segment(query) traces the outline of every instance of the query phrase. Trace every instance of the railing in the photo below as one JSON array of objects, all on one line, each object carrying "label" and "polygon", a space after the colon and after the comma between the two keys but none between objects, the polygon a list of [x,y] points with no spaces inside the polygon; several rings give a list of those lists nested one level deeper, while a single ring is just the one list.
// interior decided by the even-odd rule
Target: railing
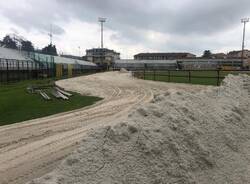
[{"label": "railing", "polygon": [[219,86],[222,80],[224,79],[226,75],[231,74],[245,73],[250,74],[250,70],[166,70],[162,71],[158,70],[142,70],[138,71],[138,70],[132,72],[134,77],[147,80],[161,81],[170,82],[176,82],[185,83],[200,84],[211,85],[215,85]]}]

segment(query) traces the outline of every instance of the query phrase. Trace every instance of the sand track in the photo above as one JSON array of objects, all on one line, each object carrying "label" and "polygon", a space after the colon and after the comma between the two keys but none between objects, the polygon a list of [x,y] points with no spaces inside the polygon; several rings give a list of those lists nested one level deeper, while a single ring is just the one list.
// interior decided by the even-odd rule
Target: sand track
[{"label": "sand track", "polygon": [[149,102],[155,94],[161,93],[170,90],[186,90],[195,91],[204,89],[204,86],[194,86],[182,84],[171,84],[133,79],[128,73],[110,72],[58,81],[57,84],[65,89],[85,94],[103,97],[104,99],[96,104],[89,107],[34,120],[24,122],[6,126],[0,127],[0,183],[24,183],[34,178],[39,177],[54,169],[61,160],[71,153],[78,143],[86,134],[88,130],[107,125],[111,125],[119,120],[125,119],[130,111],[135,109],[140,105]]}]

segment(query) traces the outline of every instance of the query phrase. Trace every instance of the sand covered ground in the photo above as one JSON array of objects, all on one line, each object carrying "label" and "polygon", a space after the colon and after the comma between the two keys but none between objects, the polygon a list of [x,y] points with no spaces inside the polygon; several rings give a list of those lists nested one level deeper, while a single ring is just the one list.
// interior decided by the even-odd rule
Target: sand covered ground
[{"label": "sand covered ground", "polygon": [[[229,74],[221,87],[206,87],[193,86],[194,91],[185,85],[177,87],[172,84],[153,83],[137,80],[150,87],[149,92],[153,96],[148,97],[146,101],[135,106],[128,112],[126,118],[113,120],[112,124],[90,130],[81,141],[77,149],[65,159],[56,169],[42,177],[31,181],[30,184],[101,184],[118,184],[122,183],[137,184],[163,184],[167,183],[180,184],[247,184],[250,180],[250,86],[250,77],[246,75],[234,76]],[[145,91],[148,87],[134,86],[134,79],[129,79],[127,84]],[[98,91],[97,95],[105,92]]]},{"label": "sand covered ground", "polygon": [[22,184],[35,178],[40,177],[56,168],[61,162],[61,161],[75,150],[81,141],[93,130],[99,130],[107,126],[113,126],[127,120],[129,114],[153,100],[157,95],[172,91],[182,93],[186,92],[195,93],[202,90],[213,87],[183,84],[174,84],[140,80],[132,78],[129,73],[111,72],[105,72],[87,76],[58,81],[57,84],[68,90],[75,91],[85,95],[93,95],[105,98],[93,106],[47,117],[0,127],[0,184]]}]

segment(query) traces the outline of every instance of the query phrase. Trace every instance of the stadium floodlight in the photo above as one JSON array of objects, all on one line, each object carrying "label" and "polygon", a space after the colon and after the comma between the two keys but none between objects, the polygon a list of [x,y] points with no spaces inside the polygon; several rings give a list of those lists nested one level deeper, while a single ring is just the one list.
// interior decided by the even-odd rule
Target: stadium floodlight
[{"label": "stadium floodlight", "polygon": [[249,22],[249,18],[242,18],[241,21],[243,23]]},{"label": "stadium floodlight", "polygon": [[244,53],[245,39],[245,31],[246,23],[249,22],[249,18],[242,18],[241,20],[241,24],[242,22],[244,24],[243,29],[243,34],[242,47],[241,60],[243,63]]},{"label": "stadium floodlight", "polygon": [[106,18],[100,17],[99,16],[98,20],[101,24],[101,48],[103,48],[103,24],[106,22]]},{"label": "stadium floodlight", "polygon": [[106,22],[106,18],[100,17],[98,19],[99,22]]}]

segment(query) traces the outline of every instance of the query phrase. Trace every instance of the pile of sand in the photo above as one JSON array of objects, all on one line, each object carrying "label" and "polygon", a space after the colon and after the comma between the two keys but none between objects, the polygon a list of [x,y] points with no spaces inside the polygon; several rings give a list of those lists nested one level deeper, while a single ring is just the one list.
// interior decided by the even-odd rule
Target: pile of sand
[{"label": "pile of sand", "polygon": [[248,183],[250,179],[250,107],[249,90],[247,84],[250,81],[247,75],[235,76],[230,75],[224,80],[224,84],[220,87],[212,87],[206,91],[194,93],[187,92],[183,93],[175,91],[167,91],[163,94],[154,97],[151,103],[146,106],[136,110],[134,113],[130,114],[126,122],[122,122],[114,127],[109,127],[91,132],[87,138],[83,140],[78,149],[66,159],[62,163],[57,169],[41,178],[30,182],[34,184],[53,184],[57,183],[78,184],[95,184],[99,183],[112,184],[126,183],[133,184],[139,184],[188,183],[203,183],[207,184],[216,183],[220,184],[225,183]]},{"label": "pile of sand", "polygon": [[120,73],[128,73],[128,76],[131,77],[132,77],[132,72],[127,70],[128,69],[122,68],[120,69]]},{"label": "pile of sand", "polygon": [[127,69],[123,68],[121,68],[120,71],[122,73],[127,73],[128,72]]}]

